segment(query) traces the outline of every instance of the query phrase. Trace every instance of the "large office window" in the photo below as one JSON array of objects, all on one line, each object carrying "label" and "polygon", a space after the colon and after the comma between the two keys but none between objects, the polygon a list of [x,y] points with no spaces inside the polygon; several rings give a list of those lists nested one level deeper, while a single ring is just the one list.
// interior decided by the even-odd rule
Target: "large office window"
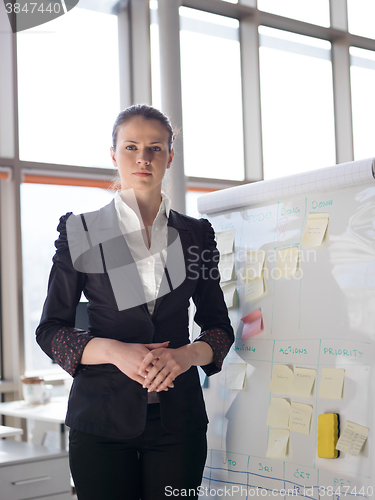
[{"label": "large office window", "polygon": [[119,74],[117,16],[85,9],[74,8],[67,14],[45,24],[17,34],[20,159],[28,161],[87,166],[111,167],[109,152],[112,126],[120,108],[119,99]]},{"label": "large office window", "polygon": [[374,27],[375,17],[375,4],[374,0],[347,0],[348,10],[348,17],[349,31],[354,34],[370,38],[375,38],[375,31]]},{"label": "large office window", "polygon": [[244,166],[241,75],[239,32],[239,22],[234,19],[202,12],[192,9],[180,7],[181,70],[183,127],[185,173],[191,176],[240,180],[244,179]]},{"label": "large office window", "polygon": [[319,25],[326,26],[330,26],[329,4],[329,0],[258,0],[258,8],[263,11],[306,22]]},{"label": "large office window", "polygon": [[260,68],[264,169],[264,178],[268,179],[315,169],[335,164],[335,147],[332,72],[329,42],[260,26]]},{"label": "large office window", "polygon": [[44,301],[46,297],[48,278],[52,264],[52,257],[55,251],[54,242],[58,237],[57,227],[60,217],[68,212],[79,213],[92,211],[101,208],[113,198],[113,192],[97,188],[46,185],[34,184],[22,184],[21,191],[21,206],[23,273],[24,322],[25,342],[25,365],[27,371],[58,369],[35,342],[35,330],[39,322]]},{"label": "large office window", "polygon": [[375,124],[374,120],[375,112],[375,96],[374,92],[375,86],[375,52],[352,47],[350,48],[351,60],[351,77],[352,99],[353,125],[354,151],[355,160],[375,156],[375,144],[374,140],[375,134]]}]

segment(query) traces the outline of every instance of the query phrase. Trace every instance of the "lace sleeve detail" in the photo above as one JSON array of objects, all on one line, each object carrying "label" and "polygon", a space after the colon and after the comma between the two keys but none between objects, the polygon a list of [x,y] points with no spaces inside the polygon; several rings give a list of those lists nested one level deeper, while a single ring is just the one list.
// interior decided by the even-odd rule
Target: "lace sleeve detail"
[{"label": "lace sleeve detail", "polygon": [[72,376],[76,375],[84,369],[80,362],[84,348],[93,337],[85,332],[71,327],[62,327],[56,333],[52,341],[52,353],[54,361]]},{"label": "lace sleeve detail", "polygon": [[233,341],[230,337],[227,332],[218,328],[213,328],[206,331],[202,332],[199,336],[195,341],[202,341],[207,343],[212,347],[214,359],[213,362],[209,364],[201,367],[208,376],[212,375],[220,371],[222,367],[223,361],[228,352]]}]

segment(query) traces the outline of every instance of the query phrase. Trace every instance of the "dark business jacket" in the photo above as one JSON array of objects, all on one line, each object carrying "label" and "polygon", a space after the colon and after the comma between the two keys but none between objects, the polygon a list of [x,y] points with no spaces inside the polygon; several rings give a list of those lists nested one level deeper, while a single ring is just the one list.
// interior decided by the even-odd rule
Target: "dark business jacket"
[{"label": "dark business jacket", "polygon": [[[84,432],[120,439],[130,438],[141,434],[145,426],[147,407],[147,390],[121,372],[113,364],[89,365],[80,365],[80,357],[87,342],[94,337],[109,338],[131,343],[146,343],[170,341],[169,348],[177,348],[189,343],[188,318],[189,300],[192,296],[196,306],[195,321],[201,328],[200,340],[208,342],[214,350],[214,363],[203,368],[210,374],[220,370],[222,360],[234,339],[221,289],[217,267],[218,255],[212,227],[207,220],[188,217],[171,210],[168,219],[168,243],[174,243],[178,234],[183,251],[185,278],[174,283],[164,275],[162,282],[168,286],[168,292],[157,298],[153,315],[149,314],[146,303],[125,308],[119,307],[112,287],[109,272],[122,264],[123,257],[116,263],[116,257],[112,258],[113,244],[108,254],[108,241],[113,239],[113,227],[119,230],[116,210],[113,200],[108,206],[84,216],[88,235],[94,235],[95,242],[89,240],[89,252],[96,252],[97,260],[93,268],[84,270],[84,263],[80,262],[74,266],[72,262],[80,252],[69,251],[66,227],[70,213],[61,218],[58,228],[61,237],[55,242],[56,251],[50,276],[47,296],[44,306],[41,321],[36,331],[37,341],[48,355],[75,377],[70,394],[66,422],[68,426]],[[161,416],[163,425],[168,431],[178,433],[204,428],[208,422],[196,366],[177,377],[172,390],[160,393]],[[76,307],[83,291],[88,301],[89,330],[85,332],[74,328]],[[118,239],[117,256],[126,256],[126,262],[131,264],[132,258],[122,233]],[[134,286],[133,280],[140,280],[139,275],[125,276],[122,278],[129,281],[129,288]]]}]

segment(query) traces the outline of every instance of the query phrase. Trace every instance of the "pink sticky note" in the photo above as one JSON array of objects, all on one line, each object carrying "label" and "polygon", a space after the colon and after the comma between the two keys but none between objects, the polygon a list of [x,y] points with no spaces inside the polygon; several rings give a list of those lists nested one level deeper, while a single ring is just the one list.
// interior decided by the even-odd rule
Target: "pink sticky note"
[{"label": "pink sticky note", "polygon": [[261,310],[259,309],[255,311],[242,318],[241,320],[244,324],[242,334],[242,341],[253,336],[260,333],[263,328],[263,323]]}]

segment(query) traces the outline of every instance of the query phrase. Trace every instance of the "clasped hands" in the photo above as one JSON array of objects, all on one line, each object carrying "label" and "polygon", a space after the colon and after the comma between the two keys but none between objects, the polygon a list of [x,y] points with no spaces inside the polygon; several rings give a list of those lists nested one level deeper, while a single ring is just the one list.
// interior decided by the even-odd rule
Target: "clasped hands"
[{"label": "clasped hands", "polygon": [[169,342],[164,343],[142,344],[123,344],[127,351],[126,356],[122,356],[123,363],[116,363],[119,369],[131,378],[139,383],[150,392],[154,391],[158,392],[167,390],[174,387],[173,382],[177,376],[186,371],[192,366],[193,362],[192,357],[189,353],[188,346],[184,346],[174,349],[168,348]]},{"label": "clasped hands", "polygon": [[112,339],[95,337],[86,344],[82,355],[80,363],[90,365],[110,363],[114,365],[123,373],[133,380],[139,383],[150,392],[155,391],[160,392],[174,387],[173,382],[179,375],[185,372],[192,366],[203,366],[214,362],[213,350],[209,344],[199,340],[175,349],[169,348],[169,342],[145,344],[135,343],[128,343]]}]

